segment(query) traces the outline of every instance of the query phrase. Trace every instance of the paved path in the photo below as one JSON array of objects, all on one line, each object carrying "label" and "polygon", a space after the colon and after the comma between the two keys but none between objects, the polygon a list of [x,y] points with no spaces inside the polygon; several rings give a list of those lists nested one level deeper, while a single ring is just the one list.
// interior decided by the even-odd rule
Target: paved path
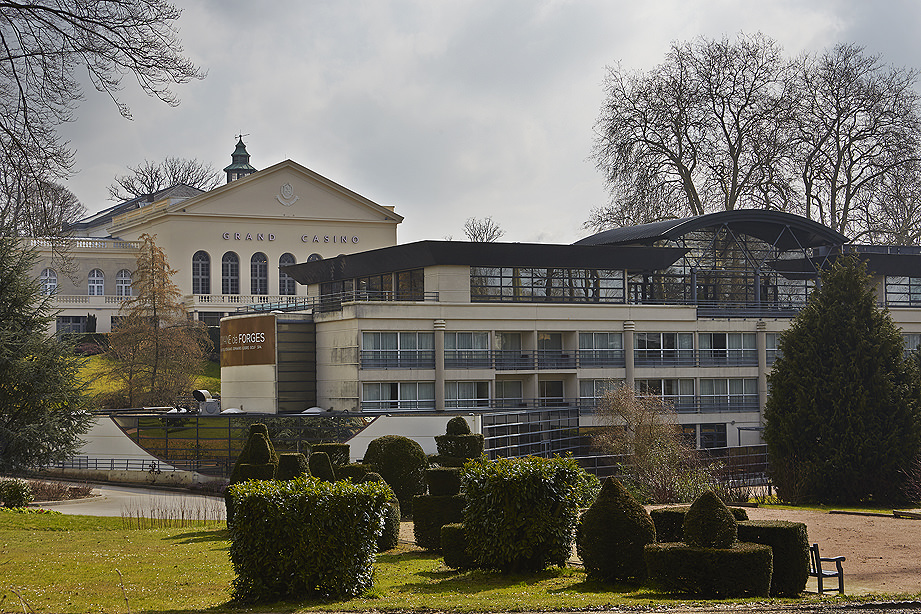
[{"label": "paved path", "polygon": [[31,506],[51,509],[67,514],[99,516],[135,516],[162,517],[166,515],[173,517],[183,514],[187,517],[191,515],[206,515],[211,519],[223,519],[225,510],[222,497],[196,494],[180,490],[165,490],[107,484],[93,486],[93,497],[81,500],[36,503]]}]

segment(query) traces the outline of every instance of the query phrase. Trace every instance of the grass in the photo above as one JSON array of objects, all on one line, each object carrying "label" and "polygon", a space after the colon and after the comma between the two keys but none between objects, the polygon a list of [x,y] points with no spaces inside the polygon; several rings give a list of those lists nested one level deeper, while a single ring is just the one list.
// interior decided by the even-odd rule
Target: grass
[{"label": "grass", "polygon": [[[224,612],[391,611],[422,610],[468,612],[527,611],[585,609],[640,609],[655,606],[675,607],[714,602],[678,600],[649,589],[605,585],[588,581],[580,568],[552,569],[533,575],[502,575],[478,571],[456,572],[444,566],[441,557],[406,544],[379,556],[375,565],[375,586],[368,594],[345,602],[316,599],[243,607],[229,602],[233,571],[229,558],[229,536],[222,523],[205,522],[193,527],[136,529],[122,518],[10,513],[0,512],[0,612],[22,611],[17,592],[34,611],[64,613],[126,612],[125,595],[131,612]],[[792,600],[770,600],[774,603],[788,603]]]},{"label": "grass", "polygon": [[[88,357],[86,363],[80,371],[80,379],[86,383],[86,394],[92,396],[113,392],[118,389],[118,382],[108,375],[113,369],[111,361],[100,355]],[[221,388],[220,371],[220,363],[205,361],[195,377],[192,389],[206,389],[213,393],[220,393]]]}]

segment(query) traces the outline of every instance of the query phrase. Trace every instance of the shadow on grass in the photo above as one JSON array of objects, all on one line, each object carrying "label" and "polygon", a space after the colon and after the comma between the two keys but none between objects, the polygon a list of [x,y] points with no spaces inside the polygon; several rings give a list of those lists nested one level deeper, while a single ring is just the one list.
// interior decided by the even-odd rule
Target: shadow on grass
[{"label": "shadow on grass", "polygon": [[228,549],[229,545],[230,535],[228,529],[219,529],[215,530],[207,530],[187,532],[167,536],[163,538],[164,540],[173,541],[179,544],[204,543],[210,542],[223,541],[228,542]]}]

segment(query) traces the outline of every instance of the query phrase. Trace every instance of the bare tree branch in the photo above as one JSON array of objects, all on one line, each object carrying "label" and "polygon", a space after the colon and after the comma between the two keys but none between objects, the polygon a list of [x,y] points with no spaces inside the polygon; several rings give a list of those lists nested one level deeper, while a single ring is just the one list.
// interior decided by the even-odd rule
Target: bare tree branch
[{"label": "bare tree branch", "polygon": [[490,217],[481,218],[481,219],[471,217],[465,221],[463,229],[465,235],[469,241],[476,242],[495,242],[505,235],[505,231]]},{"label": "bare tree branch", "polygon": [[147,160],[135,167],[128,166],[130,173],[116,177],[114,182],[108,186],[109,199],[119,202],[154,193],[177,184],[181,184],[207,191],[219,186],[221,176],[212,166],[196,159],[189,159],[174,157],[166,157],[163,162],[158,163]]}]

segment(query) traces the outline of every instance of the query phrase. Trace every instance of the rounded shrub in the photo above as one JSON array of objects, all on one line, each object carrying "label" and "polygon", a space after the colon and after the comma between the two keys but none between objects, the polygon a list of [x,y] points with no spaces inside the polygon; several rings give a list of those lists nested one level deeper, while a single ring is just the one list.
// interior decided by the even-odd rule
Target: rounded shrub
[{"label": "rounded shrub", "polygon": [[304,454],[297,452],[292,453],[283,453],[279,454],[279,461],[277,470],[275,475],[275,479],[282,480],[289,480],[299,476],[310,476],[309,464],[307,459]]},{"label": "rounded shrub", "polygon": [[604,581],[643,582],[647,572],[643,554],[645,545],[656,541],[656,531],[652,519],[646,511],[621,484],[618,480],[609,477],[605,481],[595,501],[583,514],[576,528],[576,539],[577,551],[589,577]]},{"label": "rounded shrub", "polygon": [[362,482],[368,474],[372,473],[372,469],[367,465],[360,463],[351,463],[343,465],[336,465],[333,463],[337,479],[351,479],[353,482],[358,483]]},{"label": "rounded shrub", "polygon": [[374,471],[380,474],[391,487],[398,498],[404,516],[412,516],[412,503],[414,495],[425,494],[425,480],[424,473],[428,463],[426,454],[418,443],[406,437],[397,435],[386,435],[371,441],[364,456],[364,463],[373,467]]},{"label": "rounded shrub", "polygon": [[644,553],[650,580],[663,591],[673,593],[685,593],[708,598],[715,597],[722,598],[752,596],[767,597],[770,591],[772,570],[772,552],[770,546],[752,543],[737,543],[731,548],[711,548],[690,546],[682,543],[649,543],[645,548]]},{"label": "rounded shrub", "polygon": [[323,481],[332,482],[336,482],[336,475],[328,455],[324,452],[313,452],[309,458],[309,469],[311,475]]},{"label": "rounded shrub", "polygon": [[737,540],[737,524],[733,515],[715,493],[709,490],[698,497],[688,510],[685,516],[683,527],[684,542],[688,545],[704,548],[730,548]]},{"label": "rounded shrub", "polygon": [[[657,541],[662,542],[678,542],[683,541],[683,526],[686,513],[690,509],[689,505],[661,507],[649,512],[655,525]],[[737,521],[748,520],[748,514],[744,508],[736,507],[728,508]]]},{"label": "rounded shrub", "polygon": [[769,545],[773,550],[773,570],[770,592],[771,596],[788,597],[796,597],[804,591],[808,579],[809,567],[809,545],[806,524],[787,521],[744,521],[738,523],[738,536],[740,541]]},{"label": "rounded shrub", "polygon": [[468,421],[462,416],[455,416],[447,422],[446,430],[446,434],[451,435],[463,435],[470,434],[471,430]]},{"label": "rounded shrub", "polygon": [[33,492],[29,483],[25,480],[17,478],[0,480],[0,500],[5,508],[20,508],[24,507],[33,500]]}]

